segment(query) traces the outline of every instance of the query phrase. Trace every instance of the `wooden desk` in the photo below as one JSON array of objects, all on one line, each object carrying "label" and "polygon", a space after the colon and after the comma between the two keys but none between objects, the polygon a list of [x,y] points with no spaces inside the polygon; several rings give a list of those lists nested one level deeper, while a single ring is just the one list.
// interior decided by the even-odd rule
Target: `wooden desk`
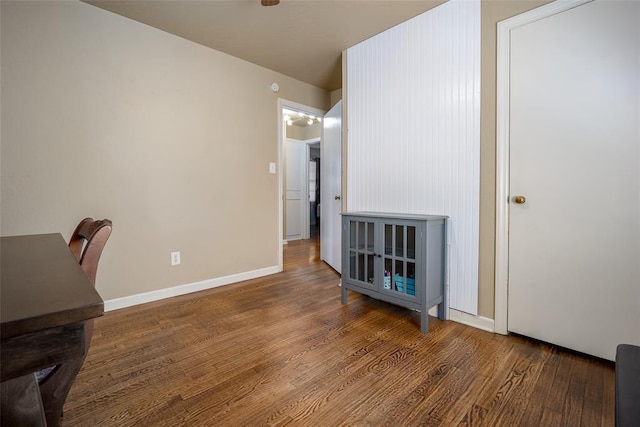
[{"label": "wooden desk", "polygon": [[[0,379],[2,383],[2,422],[4,426],[8,414],[20,396],[40,402],[39,390],[36,383],[37,396],[33,396],[35,379],[32,372],[83,356],[85,351],[83,321],[103,315],[103,301],[71,253],[60,233],[24,236],[2,237],[0,244],[1,267],[0,274]],[[14,384],[22,391],[13,393],[8,391],[14,389]]]}]

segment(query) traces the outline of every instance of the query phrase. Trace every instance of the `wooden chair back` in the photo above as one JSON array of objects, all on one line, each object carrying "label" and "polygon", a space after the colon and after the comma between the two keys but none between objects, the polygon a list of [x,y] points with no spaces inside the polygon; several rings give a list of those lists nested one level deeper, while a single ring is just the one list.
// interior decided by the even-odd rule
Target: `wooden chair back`
[{"label": "wooden chair back", "polygon": [[69,242],[69,248],[82,267],[91,282],[95,287],[95,281],[97,269],[100,257],[112,230],[112,223],[109,219],[97,220],[90,218],[84,218],[78,225],[74,231]]}]

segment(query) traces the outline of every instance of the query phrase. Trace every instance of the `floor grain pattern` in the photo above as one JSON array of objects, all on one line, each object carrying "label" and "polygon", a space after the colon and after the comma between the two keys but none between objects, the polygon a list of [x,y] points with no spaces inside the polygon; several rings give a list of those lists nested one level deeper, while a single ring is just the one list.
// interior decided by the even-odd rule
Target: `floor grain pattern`
[{"label": "floor grain pattern", "polygon": [[449,321],[431,318],[429,334],[420,334],[418,313],[350,292],[348,305],[340,305],[339,275],[318,259],[318,240],[294,241],[285,246],[285,272],[275,275],[112,312],[96,320],[90,352],[67,401],[62,426],[256,426],[260,425],[347,426],[409,426],[426,425],[459,426],[610,426],[614,425],[614,364],[520,337],[492,334]]}]

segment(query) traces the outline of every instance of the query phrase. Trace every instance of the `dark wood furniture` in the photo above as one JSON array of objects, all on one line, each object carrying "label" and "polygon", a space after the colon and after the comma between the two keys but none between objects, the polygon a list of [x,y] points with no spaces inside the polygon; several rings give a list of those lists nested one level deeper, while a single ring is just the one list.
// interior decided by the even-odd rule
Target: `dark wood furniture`
[{"label": "dark wood furniture", "polygon": [[[55,365],[62,365],[84,357],[88,341],[85,334],[85,321],[103,315],[103,301],[60,234],[44,234],[24,236],[2,237],[0,245],[1,258],[0,347],[0,377],[2,389],[2,425],[44,425],[44,410],[34,372]],[[55,425],[57,420],[49,424]]]},{"label": "dark wood furniture", "polygon": [[[76,358],[56,366],[44,379],[40,380],[40,391],[48,426],[57,426],[62,415],[64,403],[73,383],[83,364],[90,345],[93,329],[93,319],[84,321],[84,352],[82,357]],[[69,249],[94,287],[98,264],[103,250],[112,230],[112,224],[109,219],[95,220],[91,218],[85,218],[78,224],[69,241]]]},{"label": "dark wood furniture", "polygon": [[615,407],[616,427],[631,427],[640,425],[640,346],[628,344],[621,344],[617,346],[615,372]]}]

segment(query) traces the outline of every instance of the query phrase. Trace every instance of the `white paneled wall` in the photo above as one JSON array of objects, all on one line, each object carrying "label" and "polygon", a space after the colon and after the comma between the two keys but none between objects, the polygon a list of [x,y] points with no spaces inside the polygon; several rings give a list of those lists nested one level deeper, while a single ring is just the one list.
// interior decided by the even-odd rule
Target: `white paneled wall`
[{"label": "white paneled wall", "polygon": [[348,49],[346,53],[347,149],[347,210],[450,215],[449,240],[449,277],[450,307],[473,314],[477,314],[479,215],[480,74],[480,0],[453,0]]}]

